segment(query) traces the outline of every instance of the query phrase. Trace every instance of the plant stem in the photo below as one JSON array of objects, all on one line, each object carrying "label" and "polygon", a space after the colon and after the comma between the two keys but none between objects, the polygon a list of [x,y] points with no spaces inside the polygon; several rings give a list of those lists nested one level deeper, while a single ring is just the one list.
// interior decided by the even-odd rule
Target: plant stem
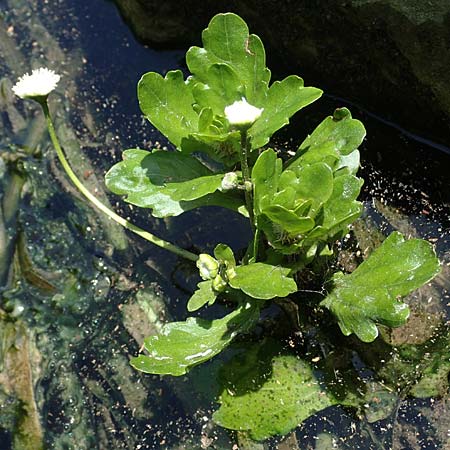
[{"label": "plant stem", "polygon": [[196,262],[199,256],[166,241],[161,239],[149,232],[144,230],[120,216],[105,205],[92,194],[81,182],[71,168],[59,143],[53,124],[46,99],[43,99],[39,101],[43,109],[50,137],[59,159],[65,171],[73,183],[85,197],[99,209],[109,217],[124,227],[150,242],[162,248],[192,261]]},{"label": "plant stem", "polygon": [[248,163],[248,156],[249,142],[246,129],[240,129],[241,139],[241,149],[240,156],[241,168],[244,185],[245,199],[251,225],[253,233],[255,233],[255,225],[253,207],[253,197],[252,192],[249,188],[251,185],[250,173]]}]

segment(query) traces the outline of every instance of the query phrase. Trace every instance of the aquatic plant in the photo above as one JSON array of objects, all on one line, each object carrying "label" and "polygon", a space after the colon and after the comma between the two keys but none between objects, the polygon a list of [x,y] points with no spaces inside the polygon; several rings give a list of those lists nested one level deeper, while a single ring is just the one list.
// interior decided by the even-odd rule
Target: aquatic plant
[{"label": "aquatic plant", "polygon": [[[325,297],[313,305],[326,325],[326,311],[332,312],[344,336],[355,334],[362,342],[373,342],[379,334],[378,325],[396,327],[406,323],[410,308],[400,299],[434,278],[440,267],[431,244],[421,239],[407,239],[395,231],[361,264],[350,275],[339,272],[330,275],[327,264],[335,258],[339,242],[362,212],[362,203],[357,200],[363,181],[357,175],[359,164],[359,147],[365,136],[364,126],[343,107],[322,121],[294,152],[268,147],[275,132],[287,125],[294,114],[320,98],[322,90],[306,86],[301,78],[295,75],[270,83],[271,74],[265,63],[265,52],[261,40],[249,32],[246,23],[233,13],[216,15],[203,33],[203,48],[191,47],[185,57],[191,74],[186,80],[181,71],[169,71],[165,77],[153,72],[144,75],[138,83],[138,98],[143,114],[175,147],[174,151],[133,149],[126,150],[122,161],[113,166],[106,175],[106,183],[110,190],[138,207],[148,208],[154,217],[176,216],[195,208],[214,205],[227,208],[247,218],[253,237],[242,255],[237,256],[228,245],[218,242],[213,254],[195,254],[156,237],[113,212],[84,187],[67,162],[54,130],[46,98],[58,81],[54,73],[44,89],[34,88],[43,69],[18,82],[15,91],[20,97],[36,99],[43,107],[53,145],[67,174],[88,200],[114,220],[144,238],[197,264],[201,280],[187,304],[187,310],[193,312],[222,301],[235,306],[225,317],[209,320],[195,317],[165,325],[160,335],[145,339],[145,353],[132,359],[131,364],[137,369],[148,373],[179,376],[223,351],[238,336],[250,332],[259,321],[261,311],[273,302],[289,299],[301,310],[304,306],[296,293],[308,290],[308,277],[311,272],[321,279]],[[270,351],[261,355],[261,345],[249,344],[245,356],[231,361],[215,420],[226,428],[250,430],[256,440],[287,431],[314,412],[343,401],[321,387],[308,363],[280,353],[279,344],[270,341]],[[272,363],[272,376],[252,389],[261,363]],[[280,383],[290,383],[291,393],[286,396],[274,393]],[[254,366],[256,372],[241,373],[242,359]],[[255,414],[265,408],[267,415]],[[242,394],[235,396],[230,386]]]}]

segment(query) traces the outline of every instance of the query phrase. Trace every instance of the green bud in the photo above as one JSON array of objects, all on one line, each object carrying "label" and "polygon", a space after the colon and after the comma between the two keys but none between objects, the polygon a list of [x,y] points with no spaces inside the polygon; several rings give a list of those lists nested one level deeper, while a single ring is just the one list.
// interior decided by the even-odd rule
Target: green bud
[{"label": "green bud", "polygon": [[210,280],[215,278],[218,274],[219,269],[219,265],[218,261],[214,259],[214,258],[207,254],[200,254],[196,264],[199,270],[201,278],[205,280]]},{"label": "green bud", "polygon": [[219,275],[217,275],[212,282],[212,287],[214,291],[219,292],[223,292],[225,289],[227,285],[226,281]]}]

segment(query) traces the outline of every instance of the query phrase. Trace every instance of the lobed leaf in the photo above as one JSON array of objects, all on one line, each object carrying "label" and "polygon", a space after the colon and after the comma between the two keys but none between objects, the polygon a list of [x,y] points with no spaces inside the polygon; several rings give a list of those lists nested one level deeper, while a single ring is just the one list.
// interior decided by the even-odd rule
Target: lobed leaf
[{"label": "lobed leaf", "polygon": [[[304,166],[297,169],[294,177],[288,177],[285,175],[293,172],[289,170],[284,171],[280,179],[280,189],[287,187],[292,187],[296,191],[298,200],[310,201],[310,213],[313,214],[329,199],[333,192],[333,173],[330,167],[324,163],[320,162],[313,164]],[[287,179],[289,184],[284,185]]]},{"label": "lobed leaf", "polygon": [[346,108],[340,108],[335,110],[333,116],[329,116],[320,123],[310,136],[306,138],[300,146],[298,151],[301,155],[306,152],[310,152],[322,147],[329,142],[333,143],[333,148],[337,151],[339,155],[347,155],[357,149],[362,142],[366,134],[365,128],[361,122],[352,118],[350,111]]},{"label": "lobed leaf", "polygon": [[148,373],[166,375],[183,376],[189,369],[212,358],[228,346],[237,334],[246,332],[254,326],[259,316],[259,311],[257,307],[246,304],[221,319],[207,320],[196,318],[189,318],[184,322],[174,322],[166,324],[163,328],[161,335],[151,336],[145,339],[144,344],[149,355],[141,355],[131,359],[131,365],[138,370]]},{"label": "lobed leaf", "polygon": [[235,72],[238,82],[234,90],[239,93],[239,85],[244,87],[242,94],[252,105],[259,106],[266,91],[270,78],[270,72],[266,67],[264,46],[258,36],[250,35],[246,24],[238,15],[231,13],[215,15],[202,34],[203,48],[191,47],[186,54],[186,60],[189,69],[196,79],[209,86],[212,81],[210,67],[215,64],[226,64]]},{"label": "lobed leaf", "polygon": [[228,281],[230,286],[236,289],[239,289],[251,297],[264,300],[276,297],[284,297],[297,291],[297,286],[294,280],[288,276],[290,269],[262,263],[252,263],[252,264],[237,266],[235,270],[236,275]]},{"label": "lobed leaf", "polygon": [[277,158],[275,151],[271,149],[268,149],[260,154],[252,170],[251,176],[254,187],[254,204],[255,214],[257,215],[261,214],[266,204],[270,204],[270,199],[277,193],[278,183],[282,168],[282,163],[281,159]]},{"label": "lobed leaf", "polygon": [[294,235],[299,234],[303,234],[311,230],[314,226],[314,220],[310,217],[300,217],[292,211],[287,209],[282,206],[278,205],[270,205],[265,208],[263,212],[273,223],[277,224],[289,233]]},{"label": "lobed leaf", "polygon": [[187,311],[191,312],[195,311],[201,308],[207,304],[211,305],[215,302],[217,294],[212,288],[212,280],[209,280],[200,282],[197,286],[198,288],[194,293],[189,300],[187,306]]},{"label": "lobed leaf", "polygon": [[169,71],[164,78],[159,74],[152,72],[144,74],[138,84],[138,98],[140,107],[145,117],[163,134],[176,146],[180,147],[182,139],[191,133],[198,131],[198,116],[192,107],[194,100],[190,87],[186,84],[181,71]]},{"label": "lobed leaf", "polygon": [[363,180],[353,175],[349,174],[334,179],[333,190],[331,195],[324,207],[323,216],[322,227],[328,230],[329,234],[334,234],[337,229],[348,225],[358,218],[362,211],[362,203],[356,200],[360,192]]},{"label": "lobed leaf", "polygon": [[267,96],[264,101],[256,106],[264,108],[261,116],[248,131],[251,143],[253,149],[259,148],[268,143],[273,133],[289,123],[289,118],[298,111],[318,99],[322,94],[322,90],[312,87],[305,87],[302,79],[298,76],[292,75],[281,81],[277,81],[272,84],[267,92]]},{"label": "lobed leaf", "polygon": [[403,325],[409,316],[409,308],[405,303],[399,302],[396,298],[404,296],[431,280],[440,270],[439,262],[435,255],[431,244],[421,239],[413,239],[406,241],[400,233],[394,232],[350,275],[339,274],[334,276],[335,288],[321,304],[333,312],[344,335],[355,333],[363,342],[372,342],[378,335],[377,323],[393,327]]}]

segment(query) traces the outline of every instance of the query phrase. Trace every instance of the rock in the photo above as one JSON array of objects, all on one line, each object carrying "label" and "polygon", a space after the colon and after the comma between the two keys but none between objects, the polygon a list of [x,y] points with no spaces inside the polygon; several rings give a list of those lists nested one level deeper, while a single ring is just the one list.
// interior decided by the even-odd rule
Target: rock
[{"label": "rock", "polygon": [[399,0],[332,0],[313,2],[304,0],[279,2],[274,0],[249,0],[245,2],[234,0],[207,2],[188,0],[184,2],[147,0],[114,0],[139,40],[153,47],[186,47],[200,43],[201,32],[215,13],[233,11],[245,19],[252,33],[259,35],[265,43],[271,67],[277,76],[298,72],[308,83],[323,88],[326,93],[361,105],[375,113],[395,122],[410,131],[422,133],[445,142],[450,131],[450,72],[448,68],[450,64],[450,2],[413,0],[406,2]]}]

